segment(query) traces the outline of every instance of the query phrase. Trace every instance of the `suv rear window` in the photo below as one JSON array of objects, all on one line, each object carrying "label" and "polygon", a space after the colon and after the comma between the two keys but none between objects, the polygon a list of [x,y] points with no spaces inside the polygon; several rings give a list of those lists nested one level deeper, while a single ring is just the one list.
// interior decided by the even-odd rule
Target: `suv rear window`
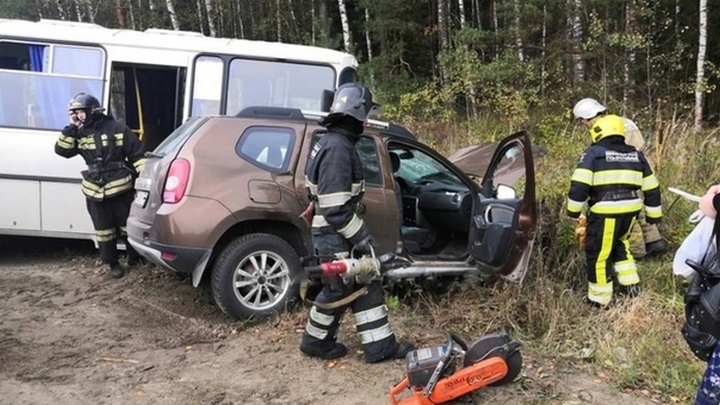
[{"label": "suv rear window", "polygon": [[245,159],[267,170],[274,172],[285,172],[287,169],[294,145],[296,136],[295,131],[289,128],[269,127],[257,127],[249,127],[242,136],[236,147],[236,153]]},{"label": "suv rear window", "polygon": [[206,117],[192,117],[179,127],[172,132],[160,145],[158,145],[154,152],[159,155],[165,155],[176,150],[201,126],[209,119]]}]

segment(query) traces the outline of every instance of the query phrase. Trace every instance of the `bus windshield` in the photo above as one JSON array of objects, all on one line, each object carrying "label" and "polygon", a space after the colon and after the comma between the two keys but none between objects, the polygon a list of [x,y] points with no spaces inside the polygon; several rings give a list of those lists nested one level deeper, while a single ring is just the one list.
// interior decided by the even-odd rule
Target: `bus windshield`
[{"label": "bus windshield", "polygon": [[224,113],[232,116],[249,106],[268,106],[292,108],[320,111],[323,91],[335,88],[336,74],[330,65],[320,65],[235,58],[230,61],[227,85],[227,100],[223,111],[220,106],[223,61],[218,56],[202,56],[197,59],[195,66],[192,112],[192,116]]}]

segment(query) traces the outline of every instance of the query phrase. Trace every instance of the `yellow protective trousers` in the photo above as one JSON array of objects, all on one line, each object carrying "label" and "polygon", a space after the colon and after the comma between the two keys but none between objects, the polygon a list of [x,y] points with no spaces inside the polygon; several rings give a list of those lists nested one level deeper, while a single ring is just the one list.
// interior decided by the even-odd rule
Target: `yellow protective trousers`
[{"label": "yellow protective trousers", "polygon": [[640,283],[636,264],[630,250],[628,238],[635,220],[636,213],[622,216],[610,217],[597,216],[591,213],[588,218],[586,242],[586,250],[588,285],[588,300],[603,306],[609,304],[613,294],[613,283],[615,279],[622,286],[630,286]]}]

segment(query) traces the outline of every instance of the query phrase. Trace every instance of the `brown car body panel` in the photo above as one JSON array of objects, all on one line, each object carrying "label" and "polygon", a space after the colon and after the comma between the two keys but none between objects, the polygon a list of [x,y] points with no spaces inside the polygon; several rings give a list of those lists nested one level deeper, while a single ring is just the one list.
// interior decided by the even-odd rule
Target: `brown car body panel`
[{"label": "brown car body panel", "polygon": [[[297,161],[301,146],[306,123],[281,122],[266,120],[252,121],[252,125],[247,125],[249,120],[229,117],[211,120],[193,135],[177,156],[189,160],[192,172],[186,195],[215,199],[227,209],[229,217],[212,232],[206,242],[206,246],[212,248],[224,233],[239,222],[261,220],[274,220],[289,223],[301,230],[302,222],[298,217],[302,209],[295,192],[293,176],[294,168],[293,163]],[[292,128],[298,135],[299,144],[295,145],[290,162],[289,170],[285,173],[275,173],[269,172],[242,158],[236,152],[236,146],[245,130],[255,126],[278,127]],[[208,136],[212,141],[208,142]]]}]

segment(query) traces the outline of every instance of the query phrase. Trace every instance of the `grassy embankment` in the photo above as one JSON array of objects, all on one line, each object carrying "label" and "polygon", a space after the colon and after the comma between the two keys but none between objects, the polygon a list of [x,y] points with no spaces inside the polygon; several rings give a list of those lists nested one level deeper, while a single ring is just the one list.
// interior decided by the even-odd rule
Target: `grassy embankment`
[{"label": "grassy embankment", "polygon": [[[533,142],[546,148],[549,154],[535,164],[540,217],[537,238],[528,274],[521,287],[500,282],[489,288],[464,282],[443,295],[414,294],[392,306],[410,324],[427,325],[435,329],[460,331],[463,335],[474,338],[504,327],[522,341],[526,349],[540,355],[558,356],[579,364],[589,372],[603,377],[619,388],[640,390],[663,403],[688,403],[693,396],[705,366],[693,357],[679,332],[684,318],[682,280],[672,274],[673,253],[693,227],[686,219],[696,209],[696,205],[667,191],[667,187],[674,186],[696,194],[703,194],[710,184],[720,182],[720,129],[694,134],[686,122],[671,120],[655,123],[655,131],[644,130],[651,149],[645,153],[652,161],[663,190],[664,219],[660,229],[673,249],[662,257],[646,258],[638,263],[644,292],[638,299],[619,298],[607,312],[581,304],[586,291],[586,279],[584,275],[584,258],[573,240],[573,226],[565,217],[565,196],[570,176],[582,151],[589,143],[589,135],[565,120],[549,119],[539,121],[527,130],[533,134]],[[487,120],[481,128],[414,128],[422,140],[446,152],[473,143],[497,140],[511,131]],[[428,136],[442,132],[443,137]],[[491,135],[477,136],[471,134],[483,133]]]}]

